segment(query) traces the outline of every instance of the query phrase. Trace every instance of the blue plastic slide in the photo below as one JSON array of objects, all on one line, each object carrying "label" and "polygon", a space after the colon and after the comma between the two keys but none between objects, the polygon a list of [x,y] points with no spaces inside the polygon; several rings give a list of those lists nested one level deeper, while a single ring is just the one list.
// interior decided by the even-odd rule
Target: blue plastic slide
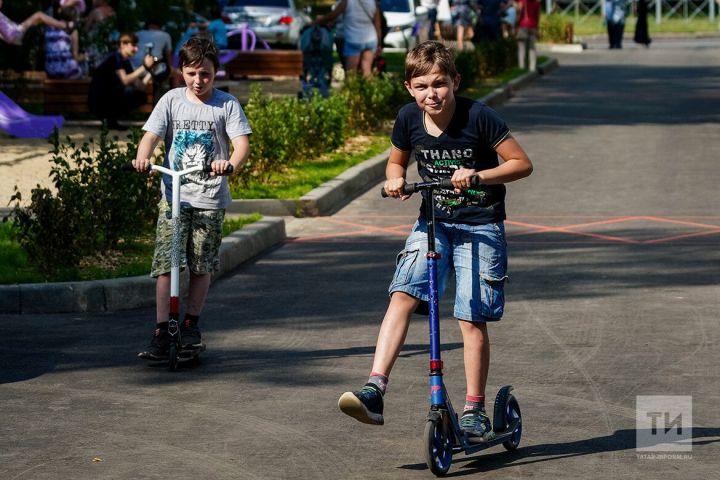
[{"label": "blue plastic slide", "polygon": [[4,130],[9,135],[20,138],[47,138],[52,132],[55,127],[61,128],[64,122],[63,116],[52,116],[34,115],[27,112],[20,107],[10,98],[0,91],[0,129]]}]

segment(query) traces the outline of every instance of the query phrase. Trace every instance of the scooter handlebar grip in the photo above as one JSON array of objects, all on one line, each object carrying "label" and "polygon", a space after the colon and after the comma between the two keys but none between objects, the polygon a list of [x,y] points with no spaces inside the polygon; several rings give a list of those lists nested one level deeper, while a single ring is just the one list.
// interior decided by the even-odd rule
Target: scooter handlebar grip
[{"label": "scooter handlebar grip", "polygon": [[[406,194],[411,194],[416,192],[416,185],[413,183],[409,183],[404,185],[403,189],[403,193]],[[390,197],[389,196],[385,190],[383,186],[381,189],[381,196],[384,198]]]},{"label": "scooter handlebar grip", "polygon": [[[233,173],[234,169],[233,165],[232,164],[228,164],[223,174],[221,175],[229,175]],[[211,173],[213,170],[211,165],[205,165],[203,168],[203,172],[207,173]]]},{"label": "scooter handlebar grip", "polygon": [[[452,183],[451,179],[442,179],[440,182],[440,187],[442,188],[453,189],[454,187]],[[471,182],[471,187],[476,187],[480,185],[480,180],[478,175],[476,175],[472,177]]]}]

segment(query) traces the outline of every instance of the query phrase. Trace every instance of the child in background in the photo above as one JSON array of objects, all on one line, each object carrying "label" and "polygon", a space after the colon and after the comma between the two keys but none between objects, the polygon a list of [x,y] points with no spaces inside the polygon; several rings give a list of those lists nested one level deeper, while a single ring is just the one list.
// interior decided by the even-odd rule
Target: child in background
[{"label": "child in background", "polygon": [[[0,11],[0,39],[10,44],[17,45],[21,45],[24,36],[26,32],[30,27],[42,24],[56,28],[71,31],[74,27],[74,22],[59,20],[39,11],[34,13],[29,17],[19,24],[14,22]],[[0,7],[1,9],[4,1],[0,0]]]},{"label": "child in background", "polygon": [[[211,166],[212,173],[197,172],[184,177],[181,186],[182,207],[180,216],[183,251],[181,255],[181,266],[190,268],[190,279],[185,318],[179,327],[184,348],[201,346],[201,334],[198,324],[210,284],[211,274],[217,270],[225,209],[231,200],[227,179],[224,175],[230,165],[236,170],[248,159],[250,127],[238,100],[231,95],[214,88],[215,76],[219,67],[218,50],[211,39],[202,37],[191,37],[180,50],[179,63],[185,86],[170,90],[160,99],[143,128],[145,132],[132,165],[139,171],[148,171],[153,153],[160,140],[164,140],[166,148],[164,166],[177,171],[201,164]],[[138,357],[151,360],[167,359],[169,340],[168,327],[171,257],[171,235],[170,204],[172,197],[172,183],[169,176],[162,181],[163,198],[159,205],[155,252],[151,275],[156,278],[156,322],[150,345]]]}]

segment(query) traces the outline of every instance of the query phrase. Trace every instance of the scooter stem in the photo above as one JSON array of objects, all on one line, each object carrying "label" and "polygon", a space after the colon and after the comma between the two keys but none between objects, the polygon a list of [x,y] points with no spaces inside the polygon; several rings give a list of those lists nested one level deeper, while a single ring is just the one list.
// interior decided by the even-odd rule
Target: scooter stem
[{"label": "scooter stem", "polygon": [[427,237],[428,241],[427,254],[429,298],[428,297],[429,319],[430,363],[429,379],[431,394],[431,406],[442,406],[446,404],[445,391],[444,391],[440,342],[438,279],[437,263],[441,256],[436,250],[435,233],[435,221],[433,195],[433,189],[429,188],[427,192],[425,214],[427,225]]},{"label": "scooter stem", "polygon": [[171,176],[172,180],[171,227],[172,232],[171,241],[170,304],[170,311],[171,317],[177,318],[179,311],[179,300],[180,286],[179,282],[180,256],[180,198],[181,178],[190,173],[203,170],[205,166],[201,165],[194,166],[183,170],[177,171],[158,165],[151,165],[152,169]]}]

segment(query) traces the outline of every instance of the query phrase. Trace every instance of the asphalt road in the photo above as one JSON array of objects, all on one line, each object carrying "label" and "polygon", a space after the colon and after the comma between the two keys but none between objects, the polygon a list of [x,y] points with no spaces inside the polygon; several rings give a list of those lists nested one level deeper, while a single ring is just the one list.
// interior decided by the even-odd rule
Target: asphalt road
[{"label": "asphalt road", "polygon": [[[561,66],[498,109],[536,164],[533,176],[508,187],[510,270],[505,318],[490,329],[493,347],[488,396],[505,383],[513,383],[523,413],[524,431],[520,449],[511,454],[499,447],[471,456],[457,455],[449,475],[479,478],[628,479],[717,478],[717,459],[720,455],[720,415],[716,406],[720,368],[718,316],[720,309],[720,195],[719,184],[720,51],[691,45],[610,51],[600,49],[558,56]],[[379,199],[378,186],[331,217],[288,221],[289,241],[214,284],[202,322],[208,349],[201,364],[175,373],[138,362],[134,354],[149,341],[153,309],[90,315],[0,316],[3,335],[0,359],[0,477],[6,479],[337,479],[341,478],[432,479],[424,463],[422,435],[427,408],[427,331],[424,317],[414,319],[403,354],[391,376],[383,428],[359,424],[337,411],[336,400],[344,390],[360,388],[367,377],[395,256],[417,212],[417,198],[404,203]],[[636,406],[639,396],[689,396],[693,414],[666,402],[664,412],[692,427],[692,441],[665,446],[651,442],[651,452],[637,451],[638,419],[648,419]],[[456,405],[463,401],[462,343],[454,320],[441,321],[447,384]],[[445,299],[440,312],[452,311]]]}]

